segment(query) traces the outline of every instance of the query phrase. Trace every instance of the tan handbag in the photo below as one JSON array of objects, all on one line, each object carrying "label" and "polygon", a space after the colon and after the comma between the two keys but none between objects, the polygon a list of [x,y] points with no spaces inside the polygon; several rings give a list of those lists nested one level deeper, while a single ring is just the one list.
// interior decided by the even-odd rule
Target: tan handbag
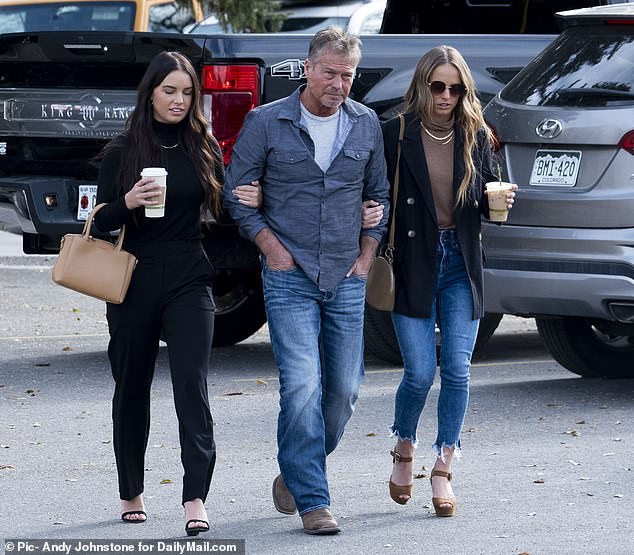
[{"label": "tan handbag", "polygon": [[82,234],[67,234],[62,238],[59,255],[52,271],[52,277],[53,281],[65,287],[110,303],[121,304],[125,298],[137,260],[132,254],[122,250],[122,246],[126,227],[122,226],[116,244],[90,236],[92,221],[95,215],[105,204],[100,204],[93,209],[86,220]]},{"label": "tan handbag", "polygon": [[400,124],[393,191],[391,207],[392,213],[388,242],[381,250],[378,256],[376,256],[369,271],[366,286],[366,301],[372,308],[382,311],[390,311],[394,310],[395,294],[395,282],[392,265],[393,263],[396,205],[398,195],[400,155],[404,132],[404,116],[399,114]]}]

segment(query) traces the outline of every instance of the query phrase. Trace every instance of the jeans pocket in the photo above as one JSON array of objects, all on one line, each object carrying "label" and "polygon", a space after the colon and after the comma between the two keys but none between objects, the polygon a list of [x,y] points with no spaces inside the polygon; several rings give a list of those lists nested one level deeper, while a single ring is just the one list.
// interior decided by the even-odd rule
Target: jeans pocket
[{"label": "jeans pocket", "polygon": [[357,274],[353,273],[349,276],[348,280],[352,278],[365,284],[367,283],[367,276],[365,277],[363,277]]},{"label": "jeans pocket", "polygon": [[263,270],[270,272],[284,274],[284,273],[289,274],[297,271],[299,266],[295,265],[293,268],[287,269],[274,269],[269,267],[265,257],[261,255],[260,257]]}]

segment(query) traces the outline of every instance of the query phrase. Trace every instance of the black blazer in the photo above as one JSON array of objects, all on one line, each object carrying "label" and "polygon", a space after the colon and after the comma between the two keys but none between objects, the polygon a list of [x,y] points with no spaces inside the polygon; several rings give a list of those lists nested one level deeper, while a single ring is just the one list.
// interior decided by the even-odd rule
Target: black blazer
[{"label": "black blazer", "polygon": [[[405,116],[405,130],[400,161],[400,178],[396,212],[394,266],[396,294],[394,311],[412,317],[429,318],[431,311],[433,286],[436,278],[435,266],[438,228],[434,203],[421,135],[420,119],[414,114],[408,112]],[[474,155],[476,174],[472,180],[467,202],[453,211],[457,236],[464,258],[474,300],[473,319],[481,318],[483,314],[483,254],[481,230],[481,214],[488,218],[488,201],[483,192],[485,183],[496,179],[492,164],[490,149],[481,147],[485,136],[481,134]],[[383,131],[388,178],[393,188],[400,120],[396,117],[383,124]],[[463,160],[463,135],[457,127],[454,142],[454,160],[453,187],[456,194],[465,171]]]}]

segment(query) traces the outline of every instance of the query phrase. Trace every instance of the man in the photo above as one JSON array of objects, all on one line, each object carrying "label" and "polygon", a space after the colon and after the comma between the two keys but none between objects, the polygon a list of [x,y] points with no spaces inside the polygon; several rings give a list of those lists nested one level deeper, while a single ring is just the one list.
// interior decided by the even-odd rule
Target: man
[{"label": "man", "polygon": [[[373,200],[387,207],[389,192],[380,126],[375,112],[347,98],[361,57],[359,39],[334,26],[318,32],[311,41],[305,67],[306,83],[287,98],[256,108],[247,115],[226,174],[223,201],[243,233],[256,243],[262,254],[264,295],[272,347],[280,372],[280,411],[278,421],[278,461],[281,473],[273,483],[273,500],[278,511],[293,515],[298,509],[306,534],[333,534],[341,530],[331,513],[325,458],[334,450],[353,411],[363,373],[363,336],[365,279],[386,226],[387,210],[376,228],[361,230],[361,202]],[[264,199],[260,210],[240,204],[235,187],[259,179]]]}]

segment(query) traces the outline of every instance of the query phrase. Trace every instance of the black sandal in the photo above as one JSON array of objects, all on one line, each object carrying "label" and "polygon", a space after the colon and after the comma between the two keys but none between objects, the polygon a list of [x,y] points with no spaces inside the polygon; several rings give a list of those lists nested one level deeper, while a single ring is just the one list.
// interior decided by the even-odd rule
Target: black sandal
[{"label": "black sandal", "polygon": [[[121,514],[121,520],[127,523],[143,523],[147,521],[147,513],[142,510],[131,510],[133,511],[128,511]],[[141,515],[145,518],[141,519],[130,519],[125,517],[132,515]]]},{"label": "black sandal", "polygon": [[[200,519],[191,519],[186,522],[185,527],[186,532],[188,536],[196,536],[202,532],[208,532],[210,528],[208,522],[204,520]],[[205,526],[188,527],[192,523],[203,523]]]}]

